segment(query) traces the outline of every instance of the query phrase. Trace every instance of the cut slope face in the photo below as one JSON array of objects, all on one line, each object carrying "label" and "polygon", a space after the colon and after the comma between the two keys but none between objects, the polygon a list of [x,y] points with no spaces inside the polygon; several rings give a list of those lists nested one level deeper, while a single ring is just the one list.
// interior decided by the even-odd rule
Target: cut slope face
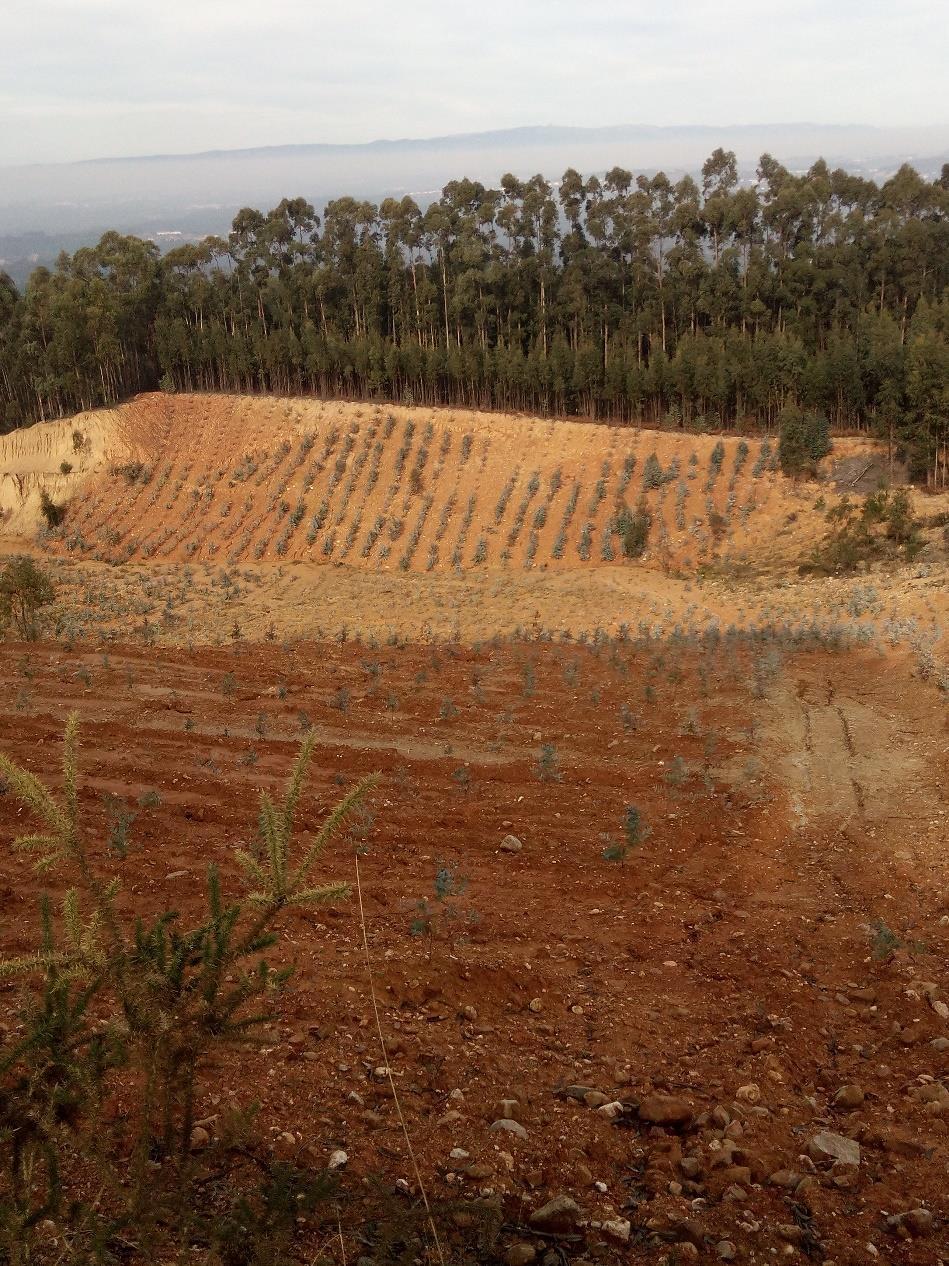
[{"label": "cut slope face", "polygon": [[128,442],[126,434],[131,419],[123,417],[124,410],[102,410],[77,415],[69,420],[37,424],[0,437],[0,531],[12,535],[27,535],[39,527],[41,494],[45,489],[56,502],[69,501],[93,474],[102,471],[125,450]]},{"label": "cut slope face", "polygon": [[478,567],[551,568],[624,562],[624,542],[615,525],[617,508],[645,506],[652,520],[643,564],[689,573],[715,560],[797,558],[822,529],[815,516],[797,515],[813,503],[814,490],[786,481],[778,471],[775,442],[668,433],[444,410],[220,396],[154,396],[142,396],[108,415],[114,465],[98,464],[72,503],[57,550],[111,562],[142,560],[247,562],[303,560],[418,572]]}]

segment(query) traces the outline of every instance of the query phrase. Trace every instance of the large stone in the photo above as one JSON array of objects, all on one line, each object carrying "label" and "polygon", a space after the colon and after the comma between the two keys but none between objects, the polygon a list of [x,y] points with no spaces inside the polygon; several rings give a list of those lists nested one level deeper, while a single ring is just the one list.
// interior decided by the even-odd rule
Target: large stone
[{"label": "large stone", "polygon": [[692,1106],[685,1098],[654,1093],[647,1096],[639,1103],[638,1114],[640,1119],[651,1124],[668,1125],[691,1123],[694,1113]]},{"label": "large stone", "polygon": [[528,1266],[536,1260],[537,1252],[531,1244],[521,1242],[510,1246],[504,1255],[505,1266]]},{"label": "large stone", "polygon": [[514,1120],[506,1118],[502,1118],[495,1121],[489,1128],[490,1132],[506,1132],[515,1136],[523,1140],[527,1139],[528,1133],[525,1127],[520,1123]]},{"label": "large stone", "polygon": [[582,1211],[570,1196],[562,1195],[554,1198],[529,1215],[529,1225],[543,1231],[564,1232],[570,1231],[576,1226]]},{"label": "large stone", "polygon": [[817,1162],[838,1162],[842,1164],[857,1167],[860,1163],[860,1145],[854,1140],[830,1131],[821,1131],[810,1140],[808,1148],[811,1159]]},{"label": "large stone", "polygon": [[855,1084],[849,1084],[841,1087],[834,1096],[833,1103],[835,1107],[847,1110],[852,1110],[862,1105],[865,1097],[862,1088]]},{"label": "large stone", "polygon": [[603,1222],[601,1228],[604,1234],[616,1241],[622,1243],[627,1243],[631,1235],[631,1221],[621,1218],[616,1218],[607,1220]]},{"label": "large stone", "polygon": [[191,1130],[190,1143],[190,1150],[194,1152],[203,1150],[208,1147],[210,1140],[210,1136],[207,1130],[200,1126],[196,1126]]},{"label": "large stone", "polygon": [[518,853],[523,849],[523,844],[516,836],[509,834],[503,838],[499,846],[499,850],[508,853]]}]

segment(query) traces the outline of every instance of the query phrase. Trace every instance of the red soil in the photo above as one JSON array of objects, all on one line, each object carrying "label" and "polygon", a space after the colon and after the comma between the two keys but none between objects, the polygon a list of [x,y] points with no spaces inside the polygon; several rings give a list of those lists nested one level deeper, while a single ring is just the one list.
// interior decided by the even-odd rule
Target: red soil
[{"label": "red soil", "polygon": [[[483,649],[247,646],[190,651],[110,647],[108,652],[2,645],[0,675],[8,704],[0,748],[46,779],[56,781],[64,716],[73,707],[82,713],[82,808],[96,828],[106,821],[105,797],[118,796],[138,813],[122,875],[126,903],[151,914],[169,906],[198,915],[206,864],[216,861],[234,889],[233,849],[252,834],[258,790],[279,786],[303,725],[316,725],[321,742],[299,823],[311,829],[350,782],[375,769],[382,773],[370,814],[327,852],[324,878],[351,880],[359,841],[369,940],[392,1066],[422,1172],[433,1197],[488,1189],[502,1196],[509,1225],[560,1191],[573,1194],[588,1218],[630,1217],[635,1248],[621,1250],[590,1230],[588,1253],[606,1260],[681,1260],[649,1235],[735,1243],[741,1260],[768,1261],[789,1251],[779,1228],[809,1208],[820,1261],[870,1262],[931,1263],[946,1249],[949,1114],[921,1101],[919,1089],[949,1075],[949,1053],[931,1044],[949,1031],[914,980],[948,986],[947,726],[934,692],[895,660],[881,673],[877,657],[795,653],[768,669],[756,651],[518,645]],[[290,919],[278,953],[298,970],[263,1051],[220,1058],[200,1109],[212,1136],[229,1104],[261,1100],[261,1128],[306,1164],[324,1164],[332,1147],[346,1148],[350,1174],[383,1173],[415,1184],[380,1063],[354,900]],[[700,1113],[720,1106],[742,1125],[733,1170],[712,1167],[724,1144],[722,1127],[621,1125],[553,1091],[578,1082],[632,1103],[654,1090],[686,1096]],[[0,855],[4,950],[32,945],[38,883],[7,848]],[[411,927],[442,863],[468,882],[431,940]],[[861,1141],[860,1169],[811,1172],[806,1143],[823,1128]],[[652,834],[621,863],[603,859],[630,803],[641,810]],[[885,1215],[923,1205],[936,1217],[927,1239],[901,1240],[885,1227]],[[514,1096],[528,1139],[488,1132],[503,1098]],[[871,957],[872,921],[883,920],[903,946],[885,962]],[[28,814],[0,795],[0,840],[29,829]],[[849,1112],[831,1106],[836,1090],[852,1082],[865,1090],[863,1106]],[[767,1178],[789,1168],[815,1180],[795,1196]],[[537,762],[544,743],[554,745],[557,779],[541,781]],[[701,1155],[700,1188],[689,1188],[679,1159]],[[3,984],[0,1016],[15,1025],[16,988]],[[524,843],[520,854],[497,851],[509,831]],[[150,788],[161,796],[157,808],[134,804]],[[754,1105],[736,1093],[753,1082],[761,1095]]]}]

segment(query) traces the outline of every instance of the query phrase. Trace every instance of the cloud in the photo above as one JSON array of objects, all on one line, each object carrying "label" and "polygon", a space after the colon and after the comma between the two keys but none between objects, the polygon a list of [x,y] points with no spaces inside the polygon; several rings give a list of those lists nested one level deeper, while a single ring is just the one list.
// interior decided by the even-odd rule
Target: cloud
[{"label": "cloud", "polygon": [[949,46],[944,0],[832,0],[650,0],[486,0],[474,6],[447,5],[441,0],[362,0],[361,4],[302,0],[17,0],[0,18],[0,163],[323,140],[357,141],[386,136],[421,136],[543,122],[567,124],[816,121],[914,125],[949,121],[943,86]]}]

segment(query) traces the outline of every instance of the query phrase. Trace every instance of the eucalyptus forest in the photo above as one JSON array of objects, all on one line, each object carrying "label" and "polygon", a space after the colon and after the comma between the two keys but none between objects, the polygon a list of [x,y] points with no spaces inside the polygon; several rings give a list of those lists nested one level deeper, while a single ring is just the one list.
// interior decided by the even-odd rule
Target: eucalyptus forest
[{"label": "eucalyptus forest", "polygon": [[304,198],[285,199],[271,211],[239,210],[229,234],[161,253],[152,242],[114,233],[33,273],[22,293],[0,272],[0,429],[6,430],[153,389],[304,394],[554,414],[698,430],[773,429],[787,408],[819,412],[834,429],[876,433],[902,448],[916,476],[942,486],[949,480],[949,166],[931,183],[906,164],[882,185],[819,161],[800,174],[763,155],[753,185],[740,180],[735,154],[718,149],[704,163],[700,180],[614,170],[586,179],[570,168],[559,182],[505,175],[494,190],[467,179],[454,180],[425,208],[409,196],[373,203],[340,196],[318,213]]}]

